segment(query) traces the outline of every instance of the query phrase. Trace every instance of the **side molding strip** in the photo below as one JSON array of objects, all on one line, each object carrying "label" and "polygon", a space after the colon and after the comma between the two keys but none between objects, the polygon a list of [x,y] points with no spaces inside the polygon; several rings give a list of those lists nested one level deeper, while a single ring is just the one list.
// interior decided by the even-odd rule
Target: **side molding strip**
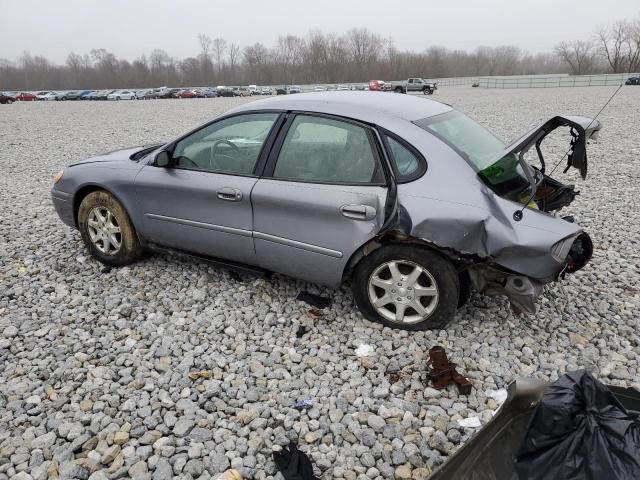
[{"label": "side molding strip", "polygon": [[260,239],[284,245],[309,251],[314,253],[318,253],[336,258],[342,258],[343,256],[342,252],[307,243],[297,241],[264,233],[255,231],[253,234],[254,238]]},{"label": "side molding strip", "polygon": [[247,230],[207,223],[148,213],[145,216],[152,219],[174,223],[226,233],[255,238],[268,241],[325,255],[336,258],[343,258],[342,252],[311,244],[276,236],[256,231],[252,232]]},{"label": "side molding strip", "polygon": [[180,224],[217,231],[225,233],[234,234],[246,237],[252,237],[252,231],[212,224],[190,220],[148,213],[144,216],[157,220]]}]

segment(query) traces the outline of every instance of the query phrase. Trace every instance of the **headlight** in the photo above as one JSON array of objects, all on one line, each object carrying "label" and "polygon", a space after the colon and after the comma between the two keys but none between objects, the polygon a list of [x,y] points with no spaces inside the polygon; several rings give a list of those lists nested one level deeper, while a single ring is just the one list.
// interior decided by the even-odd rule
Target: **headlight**
[{"label": "headlight", "polygon": [[54,184],[56,184],[62,179],[64,172],[64,170],[61,170],[55,175],[54,180]]},{"label": "headlight", "polygon": [[562,264],[565,261],[568,254],[575,239],[576,239],[577,235],[575,235],[561,240],[552,246],[551,250],[551,254],[555,260]]}]

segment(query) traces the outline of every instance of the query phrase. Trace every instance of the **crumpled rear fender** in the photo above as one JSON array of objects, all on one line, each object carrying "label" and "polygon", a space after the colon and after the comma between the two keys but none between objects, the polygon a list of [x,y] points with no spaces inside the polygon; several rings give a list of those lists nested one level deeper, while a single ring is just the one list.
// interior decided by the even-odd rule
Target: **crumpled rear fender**
[{"label": "crumpled rear fender", "polygon": [[409,236],[420,239],[442,249],[455,251],[464,256],[472,256],[480,260],[541,281],[555,279],[564,267],[564,263],[556,260],[551,253],[552,247],[561,240],[578,235],[582,230],[579,226],[543,212],[525,207],[521,221],[514,221],[513,212],[522,209],[522,205],[497,196],[483,185],[474,189],[468,189],[460,200],[443,199],[438,195],[416,195],[399,192],[399,208],[403,221],[392,227]]}]

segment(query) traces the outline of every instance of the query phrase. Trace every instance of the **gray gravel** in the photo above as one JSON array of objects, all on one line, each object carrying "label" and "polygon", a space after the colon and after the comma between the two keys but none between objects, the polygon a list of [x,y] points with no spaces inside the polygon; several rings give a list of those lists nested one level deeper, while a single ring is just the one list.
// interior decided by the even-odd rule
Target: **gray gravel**
[{"label": "gray gravel", "polygon": [[[256,479],[280,478],[270,457],[273,448],[297,437],[324,479],[425,478],[476,430],[459,426],[457,420],[474,416],[488,422],[497,402],[488,394],[521,375],[553,380],[566,371],[589,366],[607,383],[639,386],[639,215],[640,88],[625,87],[601,116],[604,126],[599,143],[591,145],[589,179],[577,182],[582,193],[569,210],[592,235],[596,246],[593,262],[586,269],[545,291],[536,316],[513,316],[505,299],[474,296],[448,330],[413,334],[386,329],[364,320],[354,307],[349,289],[327,290],[286,278],[234,280],[227,272],[206,265],[162,256],[149,256],[133,266],[109,271],[88,256],[78,234],[58,221],[48,196],[53,175],[64,165],[99,152],[171,138],[248,99],[15,104],[0,106],[0,201],[3,206],[0,229],[0,479],[45,479],[47,475],[90,480],[131,477],[135,479],[210,478],[231,466]],[[614,89],[590,88],[503,91],[465,88],[440,89],[434,97],[462,109],[508,140],[557,112],[594,115]],[[441,392],[425,387],[425,352],[436,343],[443,345],[476,387],[467,398],[452,388]],[[320,315],[293,298],[301,288],[333,297],[333,305]],[[567,144],[554,137],[548,148],[550,157],[561,155]],[[313,399],[314,407],[301,413],[289,407],[298,399]],[[371,357],[356,357],[354,351],[363,342],[376,348]],[[299,324],[311,328],[302,339],[294,336]]]}]

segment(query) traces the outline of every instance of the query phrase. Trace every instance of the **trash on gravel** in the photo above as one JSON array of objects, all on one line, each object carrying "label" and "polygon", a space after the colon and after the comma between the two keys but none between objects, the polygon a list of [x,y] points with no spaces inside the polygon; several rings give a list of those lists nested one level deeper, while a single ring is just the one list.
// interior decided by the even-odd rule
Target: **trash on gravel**
[{"label": "trash on gravel", "polygon": [[300,325],[297,330],[296,332],[296,336],[297,338],[301,338],[308,332],[308,328],[303,325]]},{"label": "trash on gravel", "polygon": [[327,308],[330,304],[330,299],[326,297],[319,296],[306,291],[300,291],[296,298],[296,299],[304,302],[314,307],[321,309]]},{"label": "trash on gravel", "polygon": [[482,425],[479,418],[474,416],[473,417],[469,417],[464,419],[458,419],[458,423],[461,427],[470,428],[478,428]]},{"label": "trash on gravel", "polygon": [[611,478],[632,480],[640,478],[640,413],[626,409],[612,391],[585,370],[578,370],[564,375],[548,387],[533,413],[521,448],[516,457],[515,466],[520,480],[557,479]]},{"label": "trash on gravel", "polygon": [[243,478],[239,472],[234,469],[230,469],[213,478],[213,480],[243,480]]},{"label": "trash on gravel", "polygon": [[364,357],[372,355],[374,351],[374,347],[370,345],[366,344],[363,343],[358,346],[355,351],[355,355],[359,357]]},{"label": "trash on gravel", "polygon": [[434,346],[429,351],[429,357],[428,364],[430,368],[427,374],[428,379],[433,383],[434,388],[438,389],[442,389],[452,382],[456,383],[459,393],[463,395],[467,395],[471,393],[472,385],[470,381],[456,370],[456,364],[449,361],[444,348],[440,346]]},{"label": "trash on gravel", "polygon": [[193,381],[195,381],[201,378],[206,379],[210,379],[212,374],[213,373],[209,370],[205,370],[201,371],[196,371],[188,373],[188,378]]},{"label": "trash on gravel", "polygon": [[286,480],[318,480],[313,471],[313,466],[310,459],[305,453],[298,449],[295,443],[291,442],[288,447],[285,447],[279,451],[274,451],[273,454],[274,461],[278,469]]},{"label": "trash on gravel", "polygon": [[504,403],[507,398],[508,394],[507,390],[505,389],[500,389],[496,390],[488,390],[486,393],[488,397],[492,398],[496,401],[497,405],[498,406],[496,410]]},{"label": "trash on gravel", "polygon": [[303,399],[295,402],[291,407],[295,409],[301,410],[303,409],[312,408],[313,406],[313,400],[311,399]]}]

